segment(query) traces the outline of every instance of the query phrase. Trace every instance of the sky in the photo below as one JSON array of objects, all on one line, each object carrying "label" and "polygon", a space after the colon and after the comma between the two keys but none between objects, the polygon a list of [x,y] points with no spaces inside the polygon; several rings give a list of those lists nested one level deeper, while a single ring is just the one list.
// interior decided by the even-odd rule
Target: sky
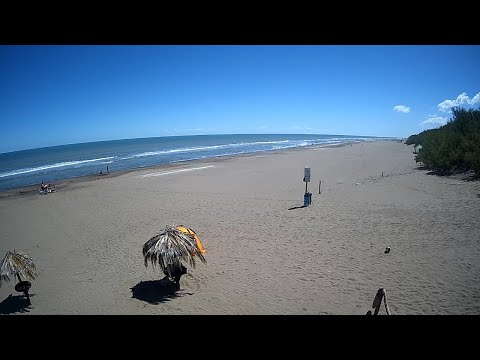
[{"label": "sky", "polygon": [[225,134],[317,134],[356,135],[405,138],[424,130],[441,126],[451,118],[451,106],[477,109],[480,105],[480,45],[314,45],[310,46],[296,45],[70,45],[0,45],[0,153],[40,147],[95,141],[179,135]]}]

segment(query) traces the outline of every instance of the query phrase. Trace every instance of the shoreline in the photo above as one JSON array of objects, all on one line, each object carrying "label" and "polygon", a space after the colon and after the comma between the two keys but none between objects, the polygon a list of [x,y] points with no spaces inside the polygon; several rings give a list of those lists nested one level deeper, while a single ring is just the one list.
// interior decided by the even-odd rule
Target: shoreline
[{"label": "shoreline", "polygon": [[[99,180],[121,176],[126,174],[148,170],[160,170],[174,168],[180,168],[185,164],[190,165],[198,163],[201,164],[211,162],[216,162],[227,161],[234,158],[238,158],[260,156],[266,156],[273,154],[291,151],[297,151],[320,148],[332,148],[341,147],[360,142],[345,142],[345,143],[318,145],[312,145],[300,147],[256,152],[242,154],[226,155],[201,159],[196,159],[184,161],[171,162],[167,163],[125,170],[111,171],[108,174],[104,173],[101,176],[99,173],[54,181],[50,182],[56,186],[56,190],[64,190],[74,185],[93,182]],[[39,195],[39,184],[8,189],[0,190],[0,199],[16,196],[30,196]],[[386,141],[398,141],[397,140],[373,140],[377,142]]]}]

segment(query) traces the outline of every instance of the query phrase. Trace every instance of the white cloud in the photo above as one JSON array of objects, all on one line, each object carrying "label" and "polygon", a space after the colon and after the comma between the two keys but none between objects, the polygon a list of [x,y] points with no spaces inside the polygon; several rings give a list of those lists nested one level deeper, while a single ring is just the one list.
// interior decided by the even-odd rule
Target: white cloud
[{"label": "white cloud", "polygon": [[471,104],[473,105],[477,103],[480,103],[480,92],[476,94],[471,100]]},{"label": "white cloud", "polygon": [[393,111],[395,111],[405,113],[409,113],[411,109],[410,107],[402,105],[397,105],[393,107]]},{"label": "white cloud", "polygon": [[452,107],[457,107],[461,105],[473,105],[477,103],[480,103],[480,92],[475,95],[471,100],[465,92],[457,96],[458,97],[454,100],[448,100],[450,99],[445,100],[439,104],[438,105],[438,109],[443,112],[448,112],[450,111]]},{"label": "white cloud", "polygon": [[457,100],[456,100],[458,104],[468,104],[470,100],[466,93],[461,93],[463,94],[458,95]]},{"label": "white cloud", "polygon": [[437,116],[429,116],[427,119],[422,122],[421,123],[420,125],[428,126],[429,125],[444,125],[447,123],[448,119],[449,118]]},{"label": "white cloud", "polygon": [[438,105],[438,109],[443,112],[447,112],[450,111],[451,108],[456,106],[456,102],[451,100],[446,100],[439,104]]}]

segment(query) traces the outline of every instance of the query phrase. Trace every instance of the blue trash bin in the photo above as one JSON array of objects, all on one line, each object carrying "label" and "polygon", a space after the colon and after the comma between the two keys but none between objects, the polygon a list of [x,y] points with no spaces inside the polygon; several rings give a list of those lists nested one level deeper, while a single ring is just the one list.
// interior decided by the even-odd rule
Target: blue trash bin
[{"label": "blue trash bin", "polygon": [[312,194],[308,192],[309,193],[305,193],[304,198],[304,206],[309,206],[311,203],[311,198]]}]

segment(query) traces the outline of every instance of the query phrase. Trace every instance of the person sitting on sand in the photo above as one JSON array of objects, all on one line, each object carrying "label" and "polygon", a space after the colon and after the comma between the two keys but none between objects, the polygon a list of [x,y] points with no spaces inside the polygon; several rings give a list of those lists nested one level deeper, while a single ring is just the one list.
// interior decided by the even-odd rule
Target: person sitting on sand
[{"label": "person sitting on sand", "polygon": [[47,193],[51,193],[55,191],[55,186],[51,184],[44,184],[44,182],[42,182],[41,185],[40,192],[45,194]]},{"label": "person sitting on sand", "polygon": [[40,186],[40,193],[42,194],[46,194],[48,191],[48,186],[46,183],[45,185],[43,181]]}]

